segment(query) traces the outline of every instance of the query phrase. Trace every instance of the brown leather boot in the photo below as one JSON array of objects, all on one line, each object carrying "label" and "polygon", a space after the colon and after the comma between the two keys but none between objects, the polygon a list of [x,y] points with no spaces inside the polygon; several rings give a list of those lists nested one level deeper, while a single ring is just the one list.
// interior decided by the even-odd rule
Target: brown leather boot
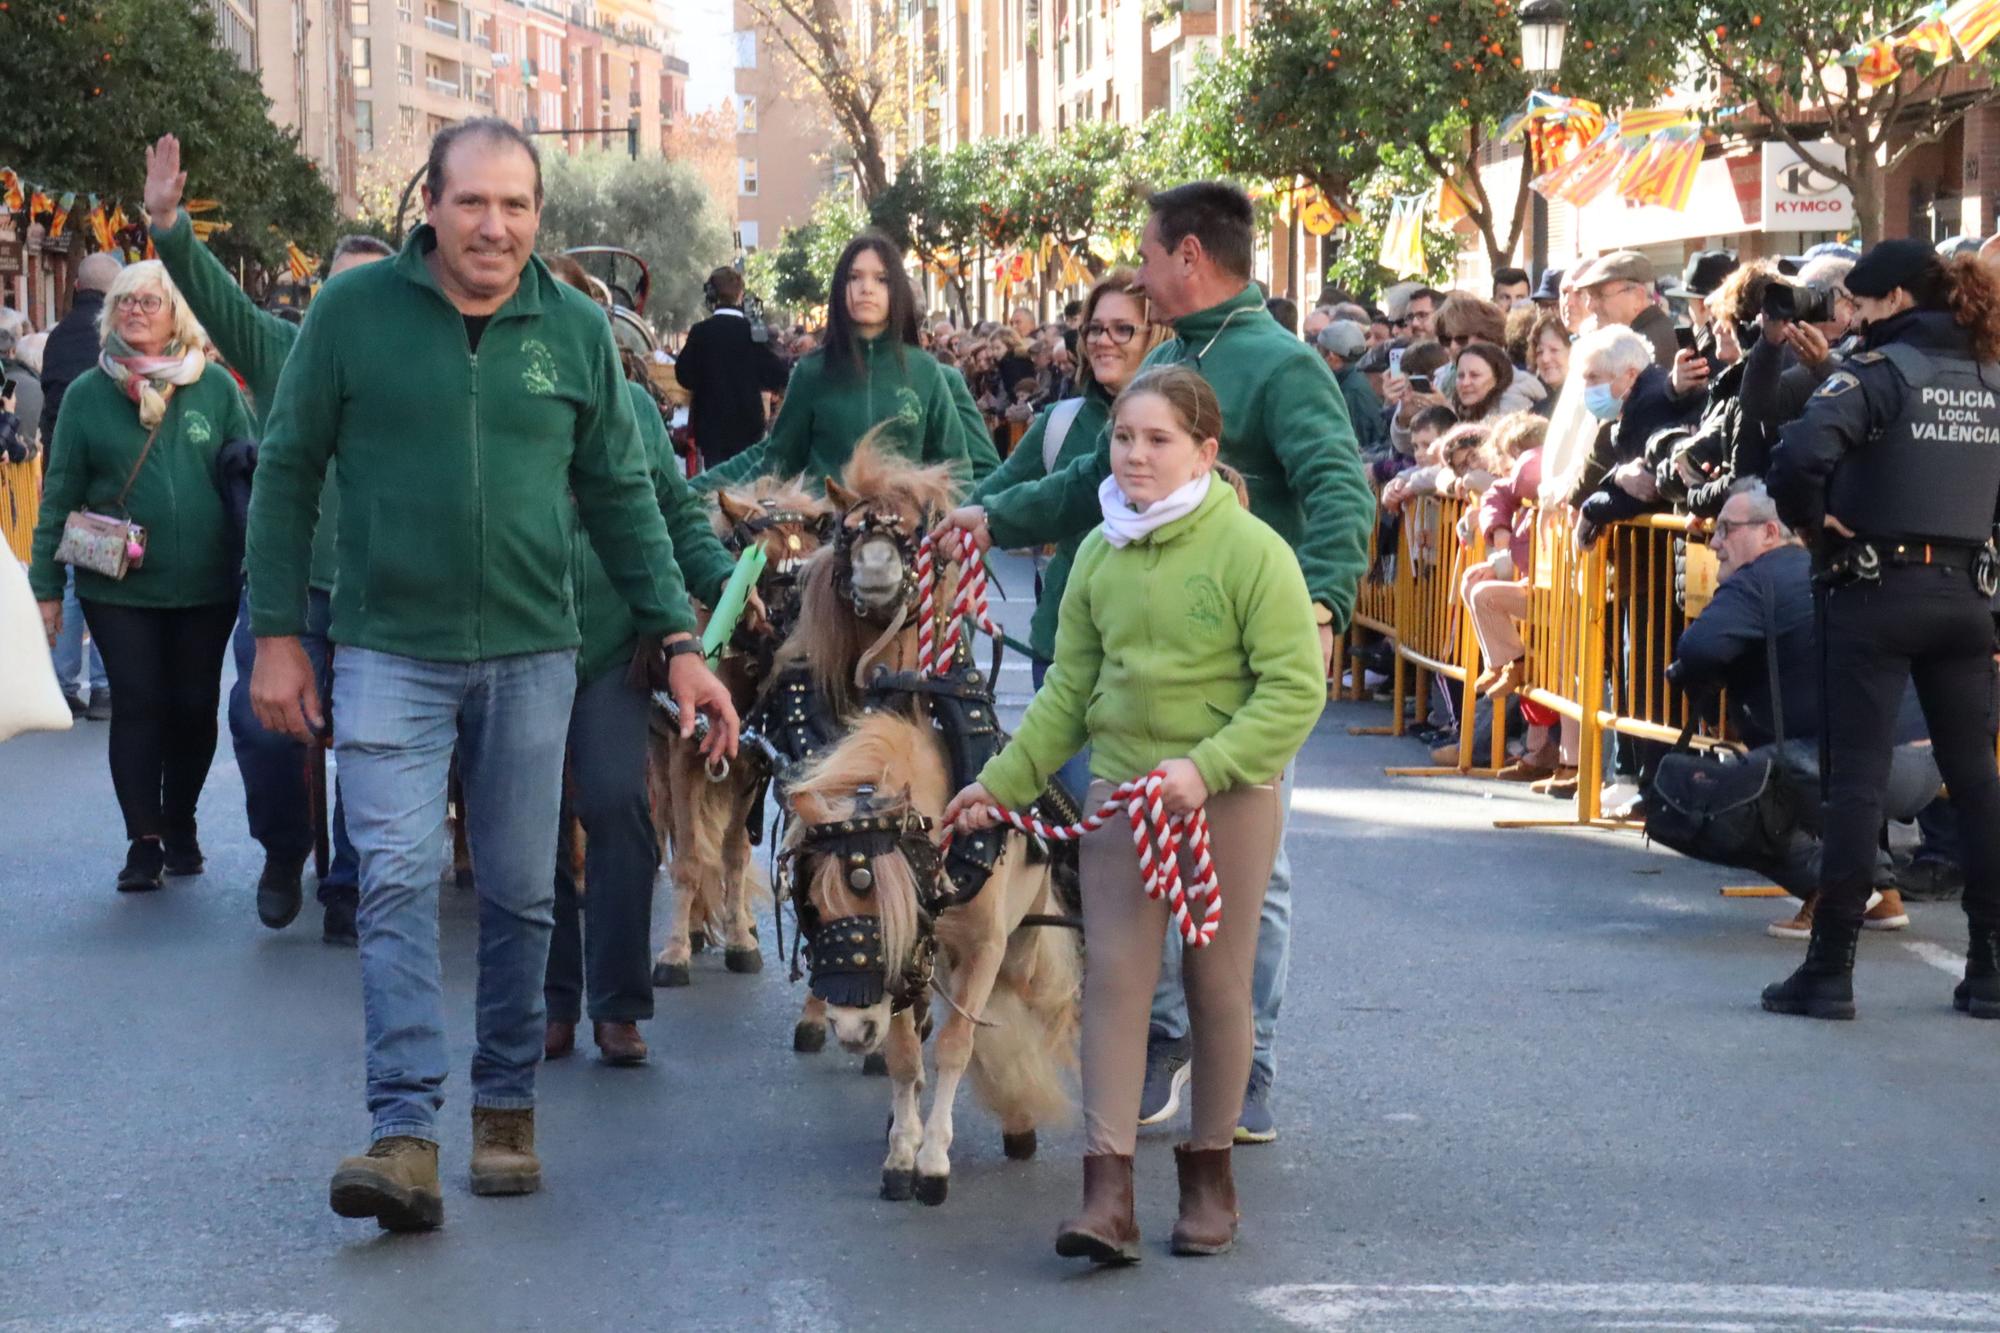
[{"label": "brown leather boot", "polygon": [[540,1190],[540,1167],[534,1144],[534,1109],[502,1109],[475,1106],[472,1111],[473,1143],[470,1171],[472,1192],[477,1195],[510,1195],[532,1193]]},{"label": "brown leather boot", "polygon": [[438,1148],[435,1143],[407,1136],[389,1136],[374,1143],[364,1155],[346,1158],[338,1166],[329,1184],[329,1205],[338,1215],[351,1218],[373,1217],[384,1230],[401,1232],[432,1229],[442,1225],[443,1208],[438,1171]]},{"label": "brown leather boot", "polygon": [[1175,1156],[1180,1189],[1180,1215],[1171,1235],[1171,1249],[1175,1255],[1212,1255],[1225,1252],[1233,1246],[1239,1218],[1231,1164],[1231,1148],[1196,1150],[1187,1145],[1176,1145]]},{"label": "brown leather boot", "polygon": [[563,1058],[573,1053],[575,1046],[576,1023],[550,1020],[546,1023],[544,1057],[547,1062]]},{"label": "brown leather boot", "polygon": [[648,1047],[636,1024],[632,1022],[593,1022],[593,1037],[604,1063],[613,1066],[634,1066],[646,1064],[649,1054]]},{"label": "brown leather boot", "polygon": [[1139,1235],[1134,1209],[1132,1155],[1091,1154],[1084,1158],[1084,1198],[1081,1213],[1062,1224],[1055,1243],[1056,1252],[1063,1257],[1086,1257],[1099,1264],[1128,1264],[1140,1262]]}]

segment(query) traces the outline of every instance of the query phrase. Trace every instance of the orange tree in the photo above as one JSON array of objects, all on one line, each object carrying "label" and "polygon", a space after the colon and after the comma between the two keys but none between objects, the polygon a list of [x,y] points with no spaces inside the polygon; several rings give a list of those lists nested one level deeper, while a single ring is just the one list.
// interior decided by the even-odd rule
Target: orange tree
[{"label": "orange tree", "polygon": [[[1522,67],[1519,23],[1511,0],[1270,0],[1251,44],[1215,67],[1219,106],[1207,119],[1207,135],[1228,169],[1286,180],[1301,175],[1335,200],[1352,199],[1356,185],[1397,153],[1413,153],[1432,179],[1450,178],[1466,200],[1468,217],[1493,265],[1507,264],[1521,236],[1533,170],[1527,154],[1519,154],[1519,186],[1496,197],[1479,175],[1500,122],[1523,106],[1536,83]],[[1562,70],[1541,83],[1615,107],[1647,100],[1666,90],[1685,29],[1673,31],[1686,0],[1571,0],[1571,25]]]},{"label": "orange tree", "polygon": [[[1989,46],[1970,67],[1972,79],[1949,77],[1964,65],[1938,58],[1951,53],[1949,35],[1913,16],[1889,39],[1895,66],[1877,72],[1840,57],[1863,50],[1885,31],[1885,10],[1870,0],[1696,0],[1685,5],[1682,29],[1710,86],[1719,87],[1721,102],[1747,105],[1748,115],[1724,118],[1718,127],[1754,138],[1774,138],[1792,145],[1820,171],[1853,191],[1860,232],[1868,242],[1884,238],[1887,179],[1914,153],[1939,139],[1974,107],[1993,99],[1993,57],[2000,45]],[[1888,77],[1873,87],[1863,73]],[[1830,139],[1832,151],[1812,145]]]}]

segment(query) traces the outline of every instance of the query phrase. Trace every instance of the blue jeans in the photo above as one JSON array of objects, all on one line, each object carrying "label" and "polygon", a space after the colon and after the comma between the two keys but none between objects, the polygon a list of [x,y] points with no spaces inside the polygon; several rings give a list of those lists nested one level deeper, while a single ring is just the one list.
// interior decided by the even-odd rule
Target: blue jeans
[{"label": "blue jeans", "polygon": [[[74,568],[67,570],[62,605],[62,625],[52,655],[56,675],[65,695],[80,694],[80,680],[84,665],[86,622],[75,592]],[[95,639],[92,635],[88,647],[89,683],[91,695],[95,697],[109,691],[109,682]]]},{"label": "blue jeans", "polygon": [[[250,629],[246,589],[232,643],[237,676],[229,697],[228,719],[234,752],[243,783],[249,833],[275,861],[302,862],[312,854],[314,840],[307,777],[307,749],[301,743],[265,728],[256,718],[250,699],[250,684],[254,665],[255,639]],[[326,877],[316,888],[321,903],[338,894],[355,892],[359,882],[358,861],[347,832],[338,771],[333,784],[331,859]],[[330,614],[330,593],[316,588],[309,591],[307,631],[300,639],[313,667],[320,699],[332,699],[332,647],[327,637]]]},{"label": "blue jeans", "polygon": [[573,649],[461,663],[432,662],[344,646],[334,684],[336,747],[361,875],[358,926],[367,1048],[367,1099],[376,1140],[398,1134],[437,1142],[436,1119],[448,1070],[438,938],[438,883],[447,859],[446,802],[453,751],[457,749],[479,908],[476,1050],[470,1070],[475,1107],[530,1109],[545,1030],[543,991],[553,916],[553,882],[564,748],[576,686]]},{"label": "blue jeans", "polygon": [[[1055,775],[1080,807],[1085,800],[1091,781],[1089,764],[1091,751],[1086,747],[1062,765]],[[1037,656],[1031,660],[1031,674],[1034,688],[1039,691],[1051,664]],[[1086,815],[1092,812],[1085,810]]]},{"label": "blue jeans", "polygon": [[[1275,1078],[1274,1044],[1276,1027],[1288,979],[1291,924],[1291,879],[1286,842],[1296,766],[1295,759],[1278,775],[1281,810],[1280,839],[1262,909],[1253,978],[1254,1040],[1251,1083],[1268,1087]],[[1160,979],[1155,992],[1150,1024],[1156,1035],[1177,1041],[1188,1034],[1188,1019],[1180,965],[1180,941],[1170,930],[1167,935]]]}]

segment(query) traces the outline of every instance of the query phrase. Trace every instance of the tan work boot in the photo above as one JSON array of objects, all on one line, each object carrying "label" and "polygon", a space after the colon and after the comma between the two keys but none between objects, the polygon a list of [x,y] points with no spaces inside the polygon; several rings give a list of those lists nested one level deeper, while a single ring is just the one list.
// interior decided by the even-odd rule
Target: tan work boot
[{"label": "tan work boot", "polygon": [[1089,1154],[1084,1158],[1084,1198],[1081,1213],[1060,1225],[1055,1250],[1062,1257],[1086,1257],[1101,1265],[1120,1265],[1140,1262],[1140,1236],[1134,1212],[1133,1158],[1129,1155]]},{"label": "tan work boot", "polygon": [[1804,940],[1810,939],[1816,904],[1817,893],[1803,898],[1798,914],[1786,920],[1770,922],[1765,932],[1774,938]]},{"label": "tan work boot", "polygon": [[402,1232],[435,1229],[444,1219],[438,1168],[437,1144],[409,1136],[389,1136],[374,1143],[364,1155],[346,1158],[338,1166],[329,1185],[329,1203],[335,1214],[350,1218],[373,1217],[384,1230]]},{"label": "tan work boot", "polygon": [[1891,931],[1907,928],[1910,920],[1905,911],[1900,890],[1893,888],[1883,888],[1874,895],[1862,921],[1863,928],[1868,930]]},{"label": "tan work boot", "polygon": [[1180,1189],[1180,1214],[1171,1236],[1171,1251],[1177,1255],[1201,1256],[1223,1253],[1234,1245],[1238,1223],[1237,1199],[1233,1182],[1231,1148],[1196,1150],[1188,1145],[1176,1145],[1175,1157]]},{"label": "tan work boot", "polygon": [[475,1106],[472,1110],[473,1144],[470,1171],[472,1193],[485,1196],[526,1194],[538,1191],[541,1183],[540,1166],[534,1144],[534,1109],[502,1109]]}]

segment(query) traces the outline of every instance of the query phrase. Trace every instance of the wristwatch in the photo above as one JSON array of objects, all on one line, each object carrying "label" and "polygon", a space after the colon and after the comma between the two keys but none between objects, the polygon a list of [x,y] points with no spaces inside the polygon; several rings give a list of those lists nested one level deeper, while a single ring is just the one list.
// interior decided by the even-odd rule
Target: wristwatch
[{"label": "wristwatch", "polygon": [[663,658],[670,663],[672,659],[678,656],[691,654],[699,656],[703,653],[702,643],[698,638],[691,637],[663,643],[662,650]]},{"label": "wristwatch", "polygon": [[1323,604],[1314,603],[1313,611],[1315,624],[1322,627],[1331,626],[1335,614],[1331,608]]}]

